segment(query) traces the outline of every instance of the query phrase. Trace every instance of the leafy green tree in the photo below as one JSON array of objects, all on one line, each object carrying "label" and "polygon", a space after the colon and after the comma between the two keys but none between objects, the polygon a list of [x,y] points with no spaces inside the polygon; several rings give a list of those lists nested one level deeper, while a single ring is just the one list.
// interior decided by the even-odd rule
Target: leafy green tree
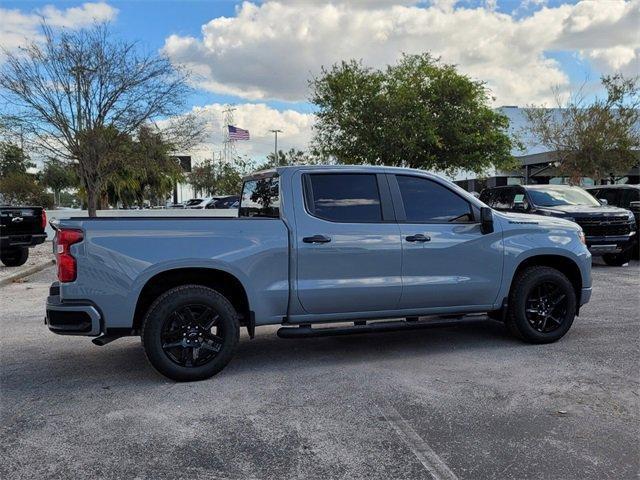
[{"label": "leafy green tree", "polygon": [[0,177],[0,194],[3,202],[16,206],[25,206],[29,205],[36,206],[42,206],[50,209],[53,205],[53,196],[47,193],[44,187],[36,181],[36,177],[28,173],[12,172],[7,175]]},{"label": "leafy green tree", "polygon": [[163,132],[156,130],[145,124],[138,131],[135,138],[130,137],[120,143],[120,147],[112,157],[112,170],[105,180],[105,188],[104,193],[111,204],[121,203],[125,206],[142,205],[146,199],[155,204],[162,202],[169,195],[176,181],[181,181],[184,175],[178,163],[171,153],[176,146],[164,136]]},{"label": "leafy green tree", "polygon": [[215,193],[218,195],[239,195],[242,188],[242,179],[248,172],[248,163],[240,157],[234,159],[234,161],[221,164],[216,173],[216,184]]},{"label": "leafy green tree", "polygon": [[278,150],[278,154],[277,161],[274,153],[268,153],[266,162],[257,166],[257,170],[262,170],[274,168],[278,166],[301,165],[307,165],[316,164],[320,161],[308,153],[301,150],[297,150],[293,148],[285,152],[282,150]]},{"label": "leafy green tree", "polygon": [[484,83],[459,73],[453,65],[443,64],[428,54],[404,55],[398,63],[381,70],[371,69],[354,60],[337,64],[328,69],[323,69],[320,76],[311,81],[311,100],[318,108],[313,150],[322,158],[333,157],[340,163],[357,164],[377,164],[439,170],[451,174],[464,169],[480,173],[491,167],[510,168],[513,164],[512,141],[507,132],[508,118],[492,110],[489,104],[489,93]]},{"label": "leafy green tree", "polygon": [[22,174],[26,173],[29,168],[35,167],[35,164],[30,161],[28,157],[24,152],[22,148],[10,142],[0,142],[0,178],[15,173]]},{"label": "leafy green tree", "polygon": [[189,182],[193,189],[195,194],[198,195],[204,194],[206,196],[213,195],[216,189],[216,179],[215,166],[213,160],[208,159],[192,167],[192,170],[189,175]]},{"label": "leafy green tree", "polygon": [[45,186],[51,189],[54,195],[54,204],[60,205],[60,193],[66,189],[79,186],[79,180],[72,164],[63,162],[58,159],[53,158],[46,161],[43,169],[40,174],[40,182]]},{"label": "leafy green tree", "polygon": [[240,193],[242,185],[242,178],[248,173],[249,165],[245,160],[240,157],[236,157],[232,162],[218,162],[208,159],[193,167],[192,171],[189,175],[189,182],[196,194],[203,194],[207,196],[218,195],[235,195]]},{"label": "leafy green tree", "polygon": [[525,111],[528,122],[526,129],[535,139],[555,154],[560,174],[569,178],[571,183],[579,184],[582,177],[589,177],[599,180],[606,178],[615,179],[615,172],[626,172],[640,161],[640,88],[637,77],[629,79],[618,74],[611,76],[605,76],[600,79],[607,95],[588,101],[581,90],[572,93],[567,100],[563,101],[560,95],[555,96],[558,109],[529,107]]}]

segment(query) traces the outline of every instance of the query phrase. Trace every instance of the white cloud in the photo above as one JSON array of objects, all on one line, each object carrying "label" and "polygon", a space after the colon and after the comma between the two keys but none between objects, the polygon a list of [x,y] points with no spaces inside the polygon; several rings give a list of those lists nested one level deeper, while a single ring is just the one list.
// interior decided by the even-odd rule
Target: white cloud
[{"label": "white cloud", "polygon": [[[278,148],[285,151],[291,148],[306,150],[312,134],[312,127],[315,117],[311,114],[306,114],[290,110],[281,111],[271,108],[263,103],[247,103],[235,105],[234,118],[234,125],[249,130],[251,140],[235,142],[238,154],[257,160],[264,159],[274,148],[274,135],[268,130],[277,129],[283,130],[278,136]],[[202,107],[196,107],[192,110],[205,121],[207,141],[196,148],[192,149],[190,153],[197,162],[211,157],[214,151],[218,154],[222,147],[224,119],[223,110],[228,106],[220,104],[213,104]]]},{"label": "white cloud", "polygon": [[396,61],[401,53],[431,52],[442,57],[445,62],[458,64],[462,71],[478,79],[486,80],[500,104],[524,104],[549,100],[553,86],[568,87],[569,79],[559,63],[545,56],[545,52],[556,50],[575,51],[599,67],[611,69],[634,64],[639,48],[640,0],[583,1],[575,5],[563,5],[551,8],[544,6],[544,2],[531,2],[543,7],[521,20],[492,9],[493,1],[485,2],[486,7],[469,8],[467,3],[453,0],[434,0],[426,5],[393,5],[381,0],[362,4],[346,3],[327,4],[315,1],[253,4],[246,2],[237,8],[235,16],[216,18],[203,25],[201,38],[173,35],[167,38],[164,49],[175,62],[187,64],[199,75],[201,87],[214,92],[234,94],[252,100],[274,98],[295,101],[305,100],[308,94],[307,82],[319,69],[344,59],[357,58],[376,68]]},{"label": "white cloud", "polygon": [[104,2],[97,3],[85,3],[80,6],[60,9],[52,5],[47,5],[41,8],[26,13],[18,9],[6,9],[0,8],[0,47],[10,51],[26,45],[41,38],[40,25],[44,20],[50,27],[74,29],[83,27],[95,22],[109,21],[116,17],[118,10]]}]

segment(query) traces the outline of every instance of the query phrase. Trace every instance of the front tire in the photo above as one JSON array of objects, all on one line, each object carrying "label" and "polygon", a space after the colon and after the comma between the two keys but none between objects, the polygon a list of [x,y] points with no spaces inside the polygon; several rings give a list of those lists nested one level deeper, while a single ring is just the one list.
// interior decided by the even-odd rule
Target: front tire
[{"label": "front tire", "polygon": [[5,266],[10,267],[20,266],[24,264],[27,260],[29,255],[29,251],[27,247],[11,247],[2,250],[0,254],[0,260]]},{"label": "front tire", "polygon": [[622,266],[630,261],[632,257],[633,253],[633,248],[626,249],[627,250],[617,254],[606,254],[602,256],[603,260],[607,265],[612,266]]},{"label": "front tire", "polygon": [[169,290],[156,299],[149,309],[143,322],[141,335],[145,353],[149,361],[158,372],[176,381],[193,381],[207,379],[221,371],[231,360],[239,340],[239,323],[237,313],[229,301],[215,290],[200,285],[184,285]]},{"label": "front tire", "polygon": [[577,305],[575,292],[573,286],[566,276],[554,268],[543,266],[534,266],[525,269],[515,278],[509,297],[509,302],[506,322],[509,329],[514,335],[529,343],[547,343],[554,342],[563,337],[570,328],[574,319]]}]

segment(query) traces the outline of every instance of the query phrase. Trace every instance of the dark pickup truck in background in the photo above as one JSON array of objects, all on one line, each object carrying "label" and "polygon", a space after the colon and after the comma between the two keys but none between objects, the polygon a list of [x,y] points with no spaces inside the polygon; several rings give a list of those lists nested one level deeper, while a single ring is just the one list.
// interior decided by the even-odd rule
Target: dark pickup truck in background
[{"label": "dark pickup truck in background", "polygon": [[622,266],[631,259],[634,244],[637,240],[637,227],[633,212],[614,206],[604,205],[590,194],[580,187],[564,185],[510,185],[512,186],[494,187],[483,190],[479,199],[495,210],[551,216],[573,221],[582,227],[589,250],[595,256],[601,256],[606,264],[613,266]]},{"label": "dark pickup truck in background", "polygon": [[[601,202],[610,205],[630,210],[635,216],[636,226],[640,225],[640,185],[624,184],[617,184],[613,185],[603,185],[586,188],[586,190]],[[638,239],[638,235],[635,235],[634,245],[632,249],[633,257],[637,259],[640,257],[640,243]]]},{"label": "dark pickup truck in background", "polygon": [[45,210],[41,207],[23,206],[25,207],[0,206],[0,261],[7,266],[18,266],[22,265],[27,261],[29,253],[28,248],[43,243],[47,237],[45,230],[47,219]]}]

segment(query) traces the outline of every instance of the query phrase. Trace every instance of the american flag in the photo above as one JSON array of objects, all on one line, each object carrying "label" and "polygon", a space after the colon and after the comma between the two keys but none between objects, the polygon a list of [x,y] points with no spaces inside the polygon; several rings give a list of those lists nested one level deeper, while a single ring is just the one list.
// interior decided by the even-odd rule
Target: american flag
[{"label": "american flag", "polygon": [[250,139],[249,132],[248,130],[243,129],[230,125],[228,125],[229,139],[232,140],[248,140]]}]

